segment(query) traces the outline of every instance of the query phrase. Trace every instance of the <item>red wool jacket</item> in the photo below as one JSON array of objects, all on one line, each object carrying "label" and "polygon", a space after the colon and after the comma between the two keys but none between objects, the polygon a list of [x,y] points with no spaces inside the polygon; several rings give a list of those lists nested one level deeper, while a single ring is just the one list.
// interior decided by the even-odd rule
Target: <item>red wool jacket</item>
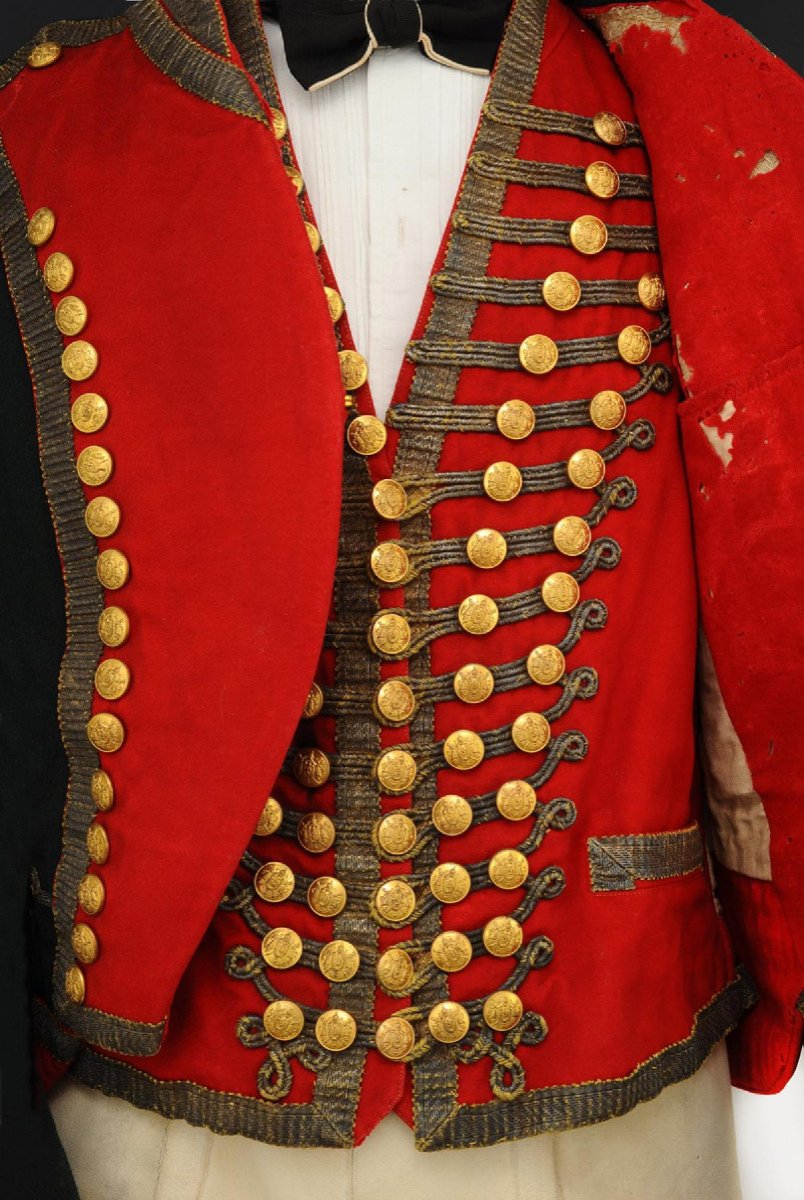
[{"label": "red wool jacket", "polygon": [[413,1127],[419,1149],[485,1144],[614,1117],[694,1072],[716,1041],[729,1033],[735,1084],[767,1093],[785,1085],[801,1043],[800,687],[794,646],[801,566],[800,266],[793,214],[800,210],[801,92],[794,74],[736,26],[696,0],[570,9],[560,0],[514,0],[469,158],[385,424],[379,423],[287,130],[255,4],[242,0],[183,5],[141,0],[121,19],[52,25],[0,71],[0,241],[35,391],[42,471],[62,562],[69,618],[58,711],[71,773],[52,906],[57,937],[52,1005],[38,1004],[41,1074],[48,1081],[63,1073],[167,1115],[285,1145],[357,1145],[392,1108]]}]

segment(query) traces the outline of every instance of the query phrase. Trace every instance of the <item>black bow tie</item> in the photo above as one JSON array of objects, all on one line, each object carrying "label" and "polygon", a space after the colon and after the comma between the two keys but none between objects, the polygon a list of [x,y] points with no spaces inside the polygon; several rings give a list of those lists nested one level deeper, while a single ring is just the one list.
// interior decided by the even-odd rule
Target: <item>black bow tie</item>
[{"label": "black bow tie", "polygon": [[443,0],[439,3],[411,0],[278,0],[262,0],[262,12],[280,23],[289,68],[297,80],[308,90],[324,85],[360,66],[376,48],[418,44],[422,52],[433,60],[476,73],[488,74],[493,66],[511,0]]}]

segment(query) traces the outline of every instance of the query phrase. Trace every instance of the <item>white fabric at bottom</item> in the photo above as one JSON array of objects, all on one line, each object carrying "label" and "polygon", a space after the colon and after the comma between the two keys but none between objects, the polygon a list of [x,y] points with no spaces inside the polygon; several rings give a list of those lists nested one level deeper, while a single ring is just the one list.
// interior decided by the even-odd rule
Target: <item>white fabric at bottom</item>
[{"label": "white fabric at bottom", "polygon": [[53,1091],[50,1104],[83,1200],[288,1200],[445,1200],[488,1200],[499,1195],[507,1200],[740,1200],[726,1047],[721,1041],[693,1077],[673,1085],[624,1116],[565,1133],[541,1135],[494,1146],[422,1153],[415,1149],[411,1130],[394,1114],[385,1118],[364,1142],[354,1150],[275,1147],[236,1136],[225,1137],[138,1109],[67,1079]]}]

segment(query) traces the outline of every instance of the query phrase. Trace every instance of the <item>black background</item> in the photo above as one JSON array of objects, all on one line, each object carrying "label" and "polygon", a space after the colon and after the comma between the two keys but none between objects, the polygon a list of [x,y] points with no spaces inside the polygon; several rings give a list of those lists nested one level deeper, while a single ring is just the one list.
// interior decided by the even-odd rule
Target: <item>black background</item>
[{"label": "black background", "polygon": [[[799,0],[709,0],[717,10],[738,21],[766,46],[798,71],[804,66],[804,4]],[[125,0],[28,0],[24,5],[15,3],[12,10],[0,14],[0,61],[5,59],[47,22],[62,18],[85,18],[114,15],[126,10]]]}]

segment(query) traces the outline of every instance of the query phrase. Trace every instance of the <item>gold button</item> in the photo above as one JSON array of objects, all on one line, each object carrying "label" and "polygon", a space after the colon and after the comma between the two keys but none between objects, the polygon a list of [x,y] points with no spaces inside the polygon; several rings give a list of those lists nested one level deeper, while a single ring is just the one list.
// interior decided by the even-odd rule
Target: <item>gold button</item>
[{"label": "gold button", "polygon": [[555,342],[547,335],[539,334],[532,334],[525,338],[519,346],[519,359],[522,366],[530,373],[540,375],[548,373],[554,369],[558,362],[558,348]]},{"label": "gold button", "polygon": [[498,790],[496,794],[496,808],[505,819],[514,821],[524,819],[533,812],[537,801],[537,796],[533,787],[526,780],[513,780],[505,783]]},{"label": "gold button", "polygon": [[322,710],[324,698],[322,688],[315,682],[313,682],[305,702],[302,714],[302,718],[309,719],[315,717]]},{"label": "gold button", "polygon": [[627,410],[626,403],[622,395],[614,390],[606,389],[597,393],[590,402],[590,418],[597,427],[606,430],[617,428],[624,421]]},{"label": "gold button", "polygon": [[501,461],[491,464],[484,473],[483,480],[483,487],[486,494],[491,499],[502,502],[513,500],[520,493],[522,486],[522,477],[518,468],[510,462]]},{"label": "gold button", "polygon": [[618,146],[623,144],[626,138],[626,126],[620,117],[609,111],[601,111],[596,114],[593,119],[594,130],[600,140],[609,145]]},{"label": "gold button", "polygon": [[117,647],[123,644],[129,636],[130,627],[128,615],[121,607],[112,605],[107,607],[101,612],[98,622],[98,630],[100,639],[106,646]]},{"label": "gold button", "polygon": [[503,403],[498,409],[495,418],[498,430],[504,436],[510,440],[521,440],[528,437],[532,433],[536,423],[535,416],[532,406],[519,399],[513,399]]},{"label": "gold button", "polygon": [[263,1023],[266,1033],[270,1036],[283,1041],[290,1041],[297,1037],[301,1032],[304,1026],[304,1015],[302,1010],[296,1003],[286,1000],[277,1000],[269,1004],[263,1013]]},{"label": "gold button", "polygon": [[459,699],[467,703],[479,703],[485,701],[494,691],[494,679],[491,671],[486,667],[480,664],[470,663],[458,670],[455,675],[453,681],[454,692]]},{"label": "gold button", "polygon": [[467,1034],[470,1024],[470,1019],[467,1010],[459,1003],[452,1001],[444,1001],[437,1004],[428,1015],[428,1027],[433,1037],[439,1042],[450,1044],[460,1041]]},{"label": "gold button", "polygon": [[269,109],[273,131],[277,140],[280,140],[286,136],[288,130],[286,117],[282,110],[271,106]]},{"label": "gold button", "polygon": [[115,590],[125,585],[129,577],[130,570],[128,558],[121,552],[115,549],[107,549],[100,553],[96,561],[96,573],[99,581],[106,589]]},{"label": "gold button", "polygon": [[73,381],[83,381],[91,377],[97,369],[99,360],[98,352],[94,346],[87,341],[80,339],[69,344],[64,350],[61,357],[62,368],[66,376]]},{"label": "gold button", "polygon": [[398,655],[404,653],[410,646],[412,634],[410,626],[406,618],[399,614],[388,612],[381,612],[372,622],[370,633],[371,642],[376,650],[382,653]]},{"label": "gold button", "polygon": [[52,41],[46,41],[36,45],[31,51],[27,59],[28,65],[33,68],[40,68],[48,66],[54,63],[61,57],[62,51],[61,45]]},{"label": "gold button", "polygon": [[418,834],[416,825],[410,817],[404,812],[395,811],[388,814],[382,818],[377,829],[377,838],[380,846],[386,853],[398,855],[406,854],[415,846]]},{"label": "gold button", "polygon": [[286,864],[276,861],[264,863],[254,875],[254,887],[257,894],[266,902],[279,903],[289,898],[294,890],[295,878],[293,871]]},{"label": "gold button", "polygon": [[482,594],[473,594],[468,597],[460,604],[458,612],[458,620],[461,627],[465,632],[475,635],[481,635],[491,632],[499,622],[499,611],[496,602],[489,596]]},{"label": "gold button", "polygon": [[92,745],[100,751],[109,752],[115,752],[121,747],[125,739],[125,732],[122,723],[118,717],[111,713],[101,712],[92,716],[87,723],[87,734]]},{"label": "gold button", "polygon": [[489,996],[483,1004],[483,1017],[487,1024],[496,1031],[504,1032],[509,1030],[519,1023],[523,1014],[523,1004],[518,995],[512,991],[506,990],[501,990]]},{"label": "gold button", "polygon": [[458,795],[450,794],[438,798],[432,808],[432,818],[435,828],[441,833],[448,836],[456,836],[461,834],[469,828],[472,822],[473,814],[471,806],[465,798]]},{"label": "gold button", "polygon": [[661,274],[650,272],[642,275],[638,281],[637,288],[638,299],[643,306],[650,311],[656,311],[662,308],[666,301],[666,292],[664,283]]},{"label": "gold button", "polygon": [[130,685],[130,671],[128,667],[122,660],[115,658],[102,660],[95,672],[95,687],[101,697],[105,699],[114,700],[118,699],[124,695]]},{"label": "gold button", "polygon": [[341,881],[331,876],[320,876],[312,880],[307,890],[307,900],[311,910],[321,917],[332,917],[341,912],[345,905],[347,897],[346,890]]},{"label": "gold button", "polygon": [[104,426],[108,418],[108,405],[104,398],[95,393],[86,393],[76,398],[71,409],[71,419],[75,428],[84,433],[94,433]]},{"label": "gold button", "polygon": [[376,970],[378,981],[387,990],[397,993],[402,993],[410,989],[413,982],[415,973],[412,959],[407,951],[394,947],[384,952],[377,961]]},{"label": "gold button", "polygon": [[391,748],[383,753],[377,761],[376,771],[377,777],[384,791],[392,795],[400,795],[409,791],[412,787],[416,777],[417,769],[416,761],[408,751],[396,748]]},{"label": "gold button", "polygon": [[324,785],[329,778],[331,770],[329,759],[325,753],[316,747],[300,750],[293,759],[292,770],[295,778],[303,786],[310,788],[316,788]]},{"label": "gold button", "polygon": [[65,291],[73,281],[74,275],[74,267],[70,258],[59,250],[50,254],[46,260],[43,269],[43,273],[46,286],[52,292],[59,293]]},{"label": "gold button", "polygon": [[72,966],[65,972],[65,992],[70,1001],[77,1004],[82,1004],[85,998],[86,990],[84,974],[78,966]]},{"label": "gold button", "polygon": [[114,500],[106,496],[98,496],[88,502],[85,512],[85,522],[90,532],[97,537],[107,537],[115,533],[119,525],[121,515],[119,506]]},{"label": "gold button", "polygon": [[577,605],[580,595],[579,585],[573,576],[564,572],[554,572],[544,579],[541,589],[542,598],[546,606],[553,611],[560,612],[569,611]]},{"label": "gold button", "polygon": [[605,461],[599,453],[590,449],[580,449],[571,455],[567,464],[569,480],[576,486],[585,489],[590,489],[599,485],[605,477],[606,466]]},{"label": "gold button", "polygon": [[351,448],[357,453],[367,457],[377,454],[385,446],[387,438],[387,431],[384,425],[377,417],[369,415],[362,415],[353,419],[347,427],[347,439]]},{"label": "gold button", "polygon": [[99,951],[98,939],[93,929],[85,923],[78,923],[73,928],[71,938],[72,949],[77,959],[83,964],[91,964],[97,959]]},{"label": "gold button", "polygon": [[320,1044],[326,1049],[333,1052],[339,1052],[345,1050],[354,1042],[357,1032],[357,1027],[354,1017],[343,1009],[331,1009],[322,1013],[317,1019],[315,1027],[315,1035]]},{"label": "gold button", "polygon": [[553,529],[553,538],[556,548],[562,553],[568,556],[579,556],[585,553],[591,542],[591,531],[589,526],[583,518],[576,516],[568,516],[558,520]]},{"label": "gold button", "polygon": [[408,554],[404,547],[395,542],[384,542],[375,547],[371,554],[370,561],[372,571],[376,578],[382,582],[393,584],[401,582],[409,572],[410,562]]},{"label": "gold button", "polygon": [[450,973],[464,969],[472,959],[472,944],[466,935],[457,931],[446,931],[436,936],[431,945],[431,956],[434,963],[440,970]]},{"label": "gold button", "polygon": [[83,911],[89,915],[97,915],[102,910],[105,900],[105,887],[102,880],[99,876],[91,874],[85,874],[80,881],[78,888],[78,901]]},{"label": "gold button", "polygon": [[522,886],[528,877],[529,871],[528,861],[525,855],[516,849],[504,849],[493,855],[488,864],[488,872],[491,882],[496,886],[505,890],[511,890]]},{"label": "gold button", "polygon": [[550,644],[543,644],[534,648],[530,653],[527,660],[527,671],[533,682],[547,686],[551,685],[559,681],[563,675],[566,668],[564,655],[558,647]]},{"label": "gold button", "polygon": [[270,836],[278,830],[282,822],[283,812],[280,803],[273,797],[268,797],[257,823],[255,834],[261,837]]},{"label": "gold button", "polygon": [[585,171],[585,181],[589,192],[600,198],[607,199],[614,197],[618,192],[620,185],[619,174],[613,166],[603,161],[594,161],[588,165]]},{"label": "gold button", "polygon": [[407,495],[403,486],[395,480],[390,478],[378,481],[372,490],[372,503],[377,514],[385,519],[392,520],[398,519],[405,513],[407,506]]},{"label": "gold button", "polygon": [[588,255],[593,255],[599,253],[605,248],[608,238],[608,231],[603,221],[592,215],[583,215],[571,223],[569,236],[572,246],[581,253]]},{"label": "gold button", "polygon": [[84,302],[78,297],[70,295],[63,298],[56,307],[55,314],[56,325],[60,332],[66,336],[75,336],[83,330],[87,322],[88,316],[88,311]]},{"label": "gold button", "polygon": [[652,346],[650,336],[645,329],[637,325],[628,325],[618,334],[617,345],[619,355],[626,363],[638,365],[646,361],[651,352]]},{"label": "gold button", "polygon": [[28,241],[33,245],[38,247],[47,242],[52,235],[55,227],[55,215],[49,207],[39,207],[28,220],[27,233]]},{"label": "gold button", "polygon": [[501,564],[505,559],[507,552],[507,544],[505,538],[496,530],[486,528],[477,531],[471,535],[467,542],[467,556],[474,565],[482,569],[491,569]]},{"label": "gold button", "polygon": [[522,752],[535,753],[545,748],[549,742],[551,736],[549,723],[543,714],[535,712],[526,712],[517,717],[513,723],[511,729],[513,742]]},{"label": "gold button", "polygon": [[431,891],[438,901],[445,904],[457,903],[463,900],[468,894],[471,888],[471,878],[466,868],[458,863],[441,863],[432,870],[429,881]]},{"label": "gold button", "polygon": [[312,853],[321,853],[326,851],[334,844],[336,833],[334,823],[328,815],[322,812],[311,812],[304,815],[297,824],[297,837],[299,842],[304,849]]},{"label": "gold button", "polygon": [[412,887],[401,879],[390,879],[378,887],[375,896],[375,903],[378,912],[383,919],[396,922],[405,921],[414,912],[416,905],[416,896]]},{"label": "gold button", "polygon": [[[307,220],[304,223],[312,251],[317,252],[320,250],[322,243],[321,235],[317,227]],[[359,386],[346,384],[345,386]]]},{"label": "gold button", "polygon": [[290,928],[280,926],[271,929],[262,939],[261,951],[263,958],[268,965],[277,969],[288,969],[295,965],[301,957],[303,949],[302,940],[296,931]]},{"label": "gold button", "polygon": [[475,732],[468,730],[458,730],[449,735],[445,740],[443,751],[445,759],[450,766],[459,770],[469,770],[478,766],[485,756],[485,746],[480,736]]},{"label": "gold button", "polygon": [[556,271],[547,276],[544,280],[542,286],[542,293],[545,304],[557,311],[568,311],[572,309],[579,303],[581,296],[581,289],[579,281],[573,274],[563,271]]},{"label": "gold button", "polygon": [[392,1016],[382,1021],[377,1027],[375,1035],[375,1043],[378,1050],[383,1056],[392,1061],[401,1061],[407,1057],[415,1044],[415,1033],[413,1025],[405,1018],[397,1016]]},{"label": "gold button", "polygon": [[353,944],[345,940],[337,939],[323,946],[319,954],[319,968],[324,977],[333,982],[343,982],[353,977],[359,969],[360,957],[358,950]]},{"label": "gold button", "polygon": [[112,473],[113,467],[112,456],[106,448],[96,445],[85,446],[78,456],[76,464],[77,473],[82,482],[90,486],[100,486],[108,481]]},{"label": "gold button", "polygon": [[301,172],[294,166],[290,165],[286,165],[284,169],[286,174],[292,185],[297,196],[300,195],[304,188],[304,181]]},{"label": "gold button", "polygon": [[[357,350],[345,349],[338,352],[340,364],[341,378],[344,387],[350,392],[356,390],[366,382],[368,375],[368,367],[365,359]],[[357,420],[371,420],[381,425],[376,417],[369,417],[365,418],[357,418]],[[366,453],[359,450],[360,453]]]},{"label": "gold button", "polygon": [[94,821],[88,827],[86,837],[87,847],[90,859],[99,866],[106,863],[109,857],[110,847],[108,836],[104,827]]},{"label": "gold button", "polygon": [[522,945],[523,937],[523,931],[516,919],[506,916],[492,918],[484,927],[482,935],[484,947],[493,957],[507,957],[516,953]]},{"label": "gold button", "polygon": [[100,811],[109,811],[114,806],[114,787],[110,776],[104,769],[96,769],[92,774],[90,786],[91,796],[96,807]]},{"label": "gold button", "polygon": [[393,678],[381,684],[376,694],[376,704],[378,712],[386,721],[397,722],[407,722],[415,711],[416,705],[414,693],[408,683],[401,679]]},{"label": "gold button", "polygon": [[333,323],[337,322],[344,313],[344,305],[343,298],[337,290],[328,286],[324,286],[324,292],[326,297],[330,315]]}]

